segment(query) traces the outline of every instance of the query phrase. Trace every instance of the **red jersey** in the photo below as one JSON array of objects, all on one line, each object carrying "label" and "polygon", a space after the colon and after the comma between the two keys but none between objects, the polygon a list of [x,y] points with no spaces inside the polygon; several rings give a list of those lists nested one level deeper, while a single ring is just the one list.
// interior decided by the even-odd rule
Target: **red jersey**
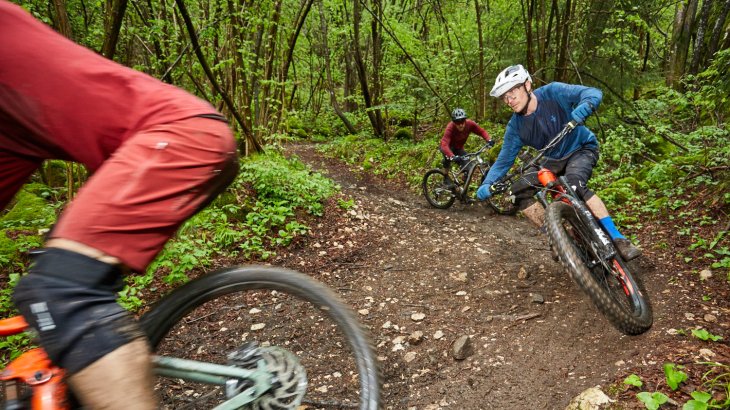
[{"label": "red jersey", "polygon": [[[143,73],[117,64],[59,35],[18,6],[4,0],[0,0],[0,159],[7,157],[23,158],[29,162],[39,163],[46,159],[60,159],[80,162],[93,172],[126,140],[140,130],[156,125],[201,115],[219,115],[211,105],[173,86],[161,82]],[[12,197],[14,190],[0,177],[0,210]]]},{"label": "red jersey", "polygon": [[475,122],[467,118],[463,131],[459,131],[453,121],[448,124],[444,132],[444,134],[440,142],[440,149],[448,158],[454,155],[452,149],[457,149],[462,150],[470,134],[476,134],[482,137],[486,141],[490,141],[490,137],[488,133]]}]

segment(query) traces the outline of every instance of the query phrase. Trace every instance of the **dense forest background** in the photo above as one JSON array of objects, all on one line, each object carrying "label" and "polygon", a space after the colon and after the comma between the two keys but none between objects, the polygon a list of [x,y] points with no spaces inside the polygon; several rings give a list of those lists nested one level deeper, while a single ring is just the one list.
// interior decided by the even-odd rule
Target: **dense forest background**
[{"label": "dense forest background", "polygon": [[[232,120],[241,136],[244,153],[256,151],[277,135],[294,130],[329,135],[367,133],[387,139],[404,125],[411,126],[414,138],[421,138],[432,122],[441,127],[454,105],[464,107],[476,120],[505,120],[501,107],[487,95],[496,74],[507,65],[523,63],[539,84],[555,81],[581,83],[603,88],[607,104],[621,111],[616,124],[640,125],[680,146],[682,138],[671,131],[688,132],[699,126],[722,127],[728,112],[728,81],[722,73],[727,73],[730,43],[730,0],[633,1],[607,0],[431,1],[331,0],[225,1],[54,0],[18,2],[36,16],[70,38],[114,60],[191,91],[215,102]],[[681,103],[695,106],[690,116],[675,119],[676,129],[660,130],[636,109],[660,96],[687,97]]]}]

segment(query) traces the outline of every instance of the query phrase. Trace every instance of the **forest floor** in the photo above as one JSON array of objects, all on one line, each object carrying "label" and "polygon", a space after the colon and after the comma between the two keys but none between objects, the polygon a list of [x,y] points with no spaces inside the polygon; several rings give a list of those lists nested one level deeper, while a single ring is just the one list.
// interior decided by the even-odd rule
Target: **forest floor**
[{"label": "forest floor", "polygon": [[[354,206],[346,213],[330,202],[323,218],[308,235],[277,255],[270,263],[305,272],[337,289],[371,332],[384,373],[384,407],[393,409],[564,409],[579,393],[597,385],[614,400],[610,408],[645,408],[634,396],[640,391],[663,391],[672,400],[661,408],[678,408],[689,399],[689,393],[700,388],[701,376],[709,367],[696,363],[712,361],[730,366],[730,290],[723,270],[702,281],[677,259],[676,237],[662,220],[644,224],[639,238],[645,254],[631,265],[643,279],[653,304],[654,326],[641,336],[624,336],[604,318],[552,257],[545,237],[522,217],[499,216],[482,204],[464,205],[458,203],[448,210],[431,209],[420,193],[410,190],[404,182],[380,178],[319,154],[313,145],[297,144],[284,147],[288,155],[293,155],[341,185],[344,200],[353,200]],[[690,379],[674,393],[666,386],[663,363],[681,364]],[[454,341],[468,335],[472,352],[464,359],[454,359]],[[690,329],[703,328],[724,338],[721,342],[702,341],[690,335]],[[631,373],[639,375],[645,384],[639,389],[621,383]]]}]

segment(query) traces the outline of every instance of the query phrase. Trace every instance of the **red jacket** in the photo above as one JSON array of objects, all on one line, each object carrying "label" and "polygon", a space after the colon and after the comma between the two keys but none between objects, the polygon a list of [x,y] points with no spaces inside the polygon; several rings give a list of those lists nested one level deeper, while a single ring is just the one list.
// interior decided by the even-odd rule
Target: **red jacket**
[{"label": "red jacket", "polygon": [[[59,35],[15,4],[0,0],[0,165],[8,158],[29,163],[22,171],[36,167],[45,159],[57,159],[77,161],[93,172],[127,139],[139,130],[174,121],[202,115],[219,115],[211,105],[171,85],[165,84],[143,73],[117,64]],[[27,175],[21,175],[21,169],[9,168],[0,166],[0,210],[6,205]]]},{"label": "red jacket", "polygon": [[455,123],[451,122],[447,125],[440,143],[440,149],[448,158],[454,155],[452,149],[463,149],[468,137],[472,133],[481,136],[486,141],[490,141],[491,139],[488,133],[475,122],[467,118],[463,131],[458,130]]}]

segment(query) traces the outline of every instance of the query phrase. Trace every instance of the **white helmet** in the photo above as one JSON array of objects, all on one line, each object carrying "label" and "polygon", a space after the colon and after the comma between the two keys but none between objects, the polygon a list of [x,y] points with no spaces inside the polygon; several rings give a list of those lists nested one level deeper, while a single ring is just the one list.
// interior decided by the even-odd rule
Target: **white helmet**
[{"label": "white helmet", "polygon": [[490,96],[499,98],[511,88],[528,80],[532,81],[531,77],[527,70],[520,64],[505,68],[496,78],[495,83],[490,93]]}]

